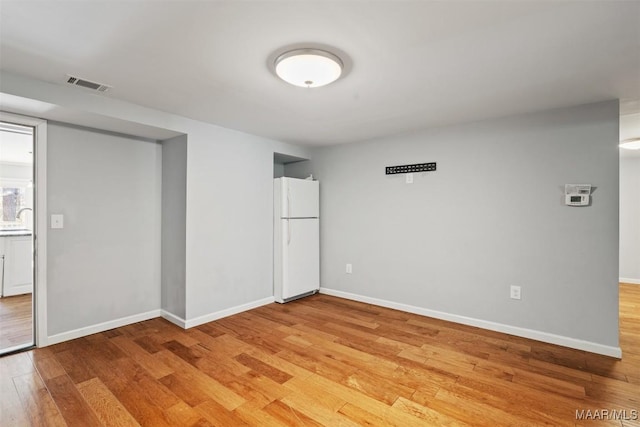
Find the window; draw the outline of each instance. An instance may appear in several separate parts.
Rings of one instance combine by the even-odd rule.
[[[0,122],[0,230],[32,229],[33,186],[32,182],[33,174],[34,128],[13,123]]]
[[[2,196],[0,199],[0,209],[1,213],[0,224],[0,229],[8,230],[15,229],[22,229],[27,228],[27,212],[21,210],[27,207],[26,202],[27,197],[26,192],[27,188],[23,187],[0,187],[0,191]]]

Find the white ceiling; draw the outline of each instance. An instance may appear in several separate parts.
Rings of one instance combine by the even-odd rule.
[[[506,1],[483,2],[377,1],[63,1],[37,2],[1,0],[0,7],[0,53],[2,69],[63,85],[67,73],[114,86],[104,95],[263,136],[295,143],[319,145],[351,142],[423,128],[530,111],[619,98],[623,114],[640,112],[640,2]],[[268,64],[283,47],[304,44],[335,47],[347,65],[347,75],[330,86],[316,89],[295,88],[276,79]]]

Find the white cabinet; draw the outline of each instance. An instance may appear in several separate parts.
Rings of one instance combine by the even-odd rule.
[[[3,295],[4,272],[5,256],[4,243],[5,245],[5,239],[4,237],[0,237],[0,297],[4,296]]]
[[[33,289],[32,282],[33,277],[32,258],[32,240],[31,236],[13,236],[2,238],[4,244],[0,246],[4,248],[4,271],[2,285],[2,297],[22,294],[31,293]]]

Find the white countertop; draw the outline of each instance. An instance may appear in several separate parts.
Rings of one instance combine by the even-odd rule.
[[[4,237],[23,236],[29,236],[32,234],[32,230],[0,230],[0,237]]]

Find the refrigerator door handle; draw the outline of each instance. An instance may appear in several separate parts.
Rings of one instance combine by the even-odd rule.
[[[291,233],[290,224],[291,220],[289,218],[287,221],[287,245],[289,245],[291,240]]]

